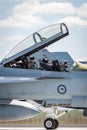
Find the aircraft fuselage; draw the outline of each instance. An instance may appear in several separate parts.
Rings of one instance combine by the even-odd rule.
[[[24,69],[10,68],[0,67],[0,78],[1,76],[3,80],[1,84],[0,82],[0,99],[9,99],[26,100],[30,99],[37,100],[49,100],[53,101],[53,100],[57,101],[58,104],[68,104],[72,107],[87,107],[87,101],[86,103],[87,97],[87,72],[78,72],[74,71],[70,72],[55,72],[51,71],[33,70]]]

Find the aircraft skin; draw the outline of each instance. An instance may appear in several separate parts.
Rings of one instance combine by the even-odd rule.
[[[17,69],[13,69],[12,67],[12,71],[10,68],[2,68],[0,72],[0,74],[2,77],[2,83],[0,83],[0,89],[3,91],[0,91],[0,98],[3,99],[20,99],[18,100],[25,99],[34,99],[38,100],[49,99],[55,99],[61,101],[62,99],[62,102],[66,100],[67,104],[69,104],[70,102],[71,107],[78,107],[82,108],[83,107],[80,100],[79,99],[80,105],[81,106],[77,106],[77,104],[74,104],[72,105],[73,98],[76,97],[82,96],[87,98],[86,93],[87,95],[87,73],[85,72],[58,72],[35,70],[29,70],[23,69],[25,70]],[[58,86],[61,86],[59,85],[64,85],[66,89],[66,92],[63,94],[59,92],[58,91]],[[84,106],[87,107],[86,100]],[[5,74],[7,75],[2,75],[1,73]],[[9,78],[8,76],[9,74]]]
[[[48,57],[51,61],[55,60],[59,60],[59,58],[58,58],[46,49],[44,49],[45,47],[62,38],[68,35],[68,30],[65,24],[60,24],[60,32],[53,35],[47,39],[43,40],[42,36],[41,38],[42,34],[38,33],[37,32],[33,34],[33,40],[34,38],[35,45],[20,51],[16,49],[11,53],[15,54],[11,56],[11,55],[0,63],[0,110],[1,108],[0,115],[0,120],[19,120],[29,118],[35,115],[39,113],[37,112],[43,111],[45,110],[44,106],[46,107],[47,104],[51,104],[51,107],[54,103],[55,104],[69,108],[75,108],[82,109],[84,110],[83,114],[87,117],[87,71],[77,71],[71,70],[72,64],[73,66],[73,61],[71,57],[68,61],[69,65],[68,71],[55,71],[49,70],[21,68],[14,67],[13,65],[21,60],[22,56],[27,56],[25,57],[32,55],[33,53],[37,61],[40,61],[44,55]],[[44,121],[44,125],[46,129],[54,129],[58,127],[58,122],[55,117],[55,116],[51,117],[49,117]],[[34,107],[36,104],[36,109],[31,108],[27,105],[29,105],[29,101],[27,100],[31,100],[40,101],[40,100],[44,101],[44,103],[42,108],[34,102],[32,101],[34,103]],[[10,102],[14,99],[18,101],[19,104],[13,104]],[[40,41],[39,43],[37,42],[36,35],[39,37]],[[66,31],[63,32],[63,31],[64,26]],[[62,54],[61,52],[61,56],[63,60]],[[24,102],[23,102],[19,100],[24,100]],[[20,45],[17,47],[20,48]],[[18,53],[16,55],[15,51],[16,52]],[[21,105],[21,103],[25,105]],[[56,54],[58,55],[57,51]],[[67,60],[67,58],[64,59]]]

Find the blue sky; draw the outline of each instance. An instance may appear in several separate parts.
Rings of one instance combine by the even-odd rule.
[[[57,43],[56,43],[49,47],[49,50],[52,51],[68,51],[75,61],[76,60],[86,60],[87,62],[87,0],[0,0],[0,60],[5,57],[10,50],[18,43],[29,35],[43,27],[53,24],[63,22],[68,26],[70,35]]]

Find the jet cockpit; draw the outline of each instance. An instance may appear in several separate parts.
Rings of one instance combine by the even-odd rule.
[[[47,47],[57,41],[63,38],[69,34],[69,32],[67,26],[63,23],[59,24],[57,24],[50,26],[44,28],[34,33],[30,36],[25,39],[21,42],[14,48],[13,49],[5,58],[1,63],[4,67],[23,68],[27,69],[28,67],[29,57],[33,56],[34,58],[35,56],[35,61],[37,62],[39,70],[41,68],[42,70],[42,67],[40,67],[40,63],[39,63],[42,59],[47,58],[51,61],[55,60],[53,63],[58,65],[59,64],[57,60],[56,62],[55,56],[55,55],[51,53],[46,49],[43,48]],[[27,64],[25,65],[22,64]]]

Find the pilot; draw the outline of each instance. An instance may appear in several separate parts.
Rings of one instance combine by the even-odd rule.
[[[49,60],[47,58],[43,58],[42,62],[43,60],[43,62],[48,64]]]
[[[69,72],[68,71],[67,69],[68,67],[67,63],[68,65],[67,61],[65,61],[61,68],[61,71]]]
[[[28,61],[26,57],[24,56],[21,57],[22,68],[23,68],[27,69],[28,67],[27,68]]]
[[[47,58],[43,58],[42,62],[40,62],[40,66],[44,69],[42,70],[53,71],[52,65]]]
[[[53,71],[60,71],[60,64],[58,60],[54,60],[52,61],[53,67]]]
[[[30,61],[28,63],[28,69],[38,69],[38,67],[35,61],[35,59],[32,55],[30,58]]]
[[[65,60],[64,65],[64,67],[67,68],[68,66],[67,67],[67,62]]]

